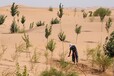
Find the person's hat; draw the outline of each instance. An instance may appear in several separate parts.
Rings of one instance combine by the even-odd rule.
[[[70,43],[69,46],[70,47],[73,45]]]

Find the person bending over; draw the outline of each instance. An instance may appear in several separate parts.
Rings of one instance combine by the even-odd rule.
[[[77,62],[78,64],[78,54],[76,46],[72,44],[69,44],[70,50],[68,57],[70,57],[70,55],[72,50],[72,60],[75,64]]]

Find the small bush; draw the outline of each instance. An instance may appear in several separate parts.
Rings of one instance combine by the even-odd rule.
[[[89,52],[87,54],[88,58],[92,58],[91,62],[92,60],[92,66],[93,64],[93,63],[98,65],[99,66],[99,70],[102,72],[105,72],[108,67],[112,65],[113,61],[113,59],[106,55],[105,54],[103,50],[102,49],[101,45],[99,45],[95,48],[87,50]]]
[[[34,22],[30,23],[29,29],[32,29],[34,26]]]
[[[27,70],[27,67],[25,65],[22,73],[20,71],[20,67],[18,62],[16,65],[16,76],[29,76],[29,74]]]
[[[65,41],[66,37],[67,36],[63,33],[65,32],[60,32],[58,35],[58,36],[60,40],[61,41]]]
[[[85,12],[84,8],[83,10],[82,8],[81,12]]]
[[[31,61],[35,63],[37,63],[40,57],[40,53],[36,52],[37,51],[35,47],[34,54],[33,53],[32,57]]]
[[[87,17],[87,13],[83,12],[83,18],[86,18]]]
[[[17,33],[19,30],[19,28],[16,23],[15,20],[14,20],[11,25],[10,30],[11,33]]]
[[[23,25],[24,27],[25,20],[26,22],[25,16],[22,16],[21,21],[21,22]]]
[[[59,8],[59,12],[58,10],[57,16],[61,19],[64,13],[63,12],[63,6],[60,2]]]
[[[4,54],[7,49],[6,46],[2,45],[1,44],[0,51],[0,60],[1,60]]]
[[[100,14],[108,16],[110,16],[111,12],[109,9],[104,8],[100,7],[102,8],[98,8],[93,14],[95,16],[99,16]]]
[[[46,25],[45,30],[45,36],[48,40],[48,38],[51,34],[52,30],[52,26],[48,27],[48,25]]]
[[[109,32],[109,30],[112,25],[112,20],[113,19],[109,18],[105,25],[106,25],[105,28],[107,32],[108,34]]]
[[[43,71],[40,76],[64,76],[64,73],[53,68],[52,67],[49,71],[47,70]]]
[[[69,72],[65,74],[67,75],[65,76],[77,76],[79,75],[75,72]]]
[[[92,14],[95,16],[100,16],[100,20],[103,21],[104,20],[105,16],[110,16],[111,12],[109,9],[103,8],[99,8]]]
[[[76,72],[65,72],[65,73],[61,71],[56,70],[58,69],[51,68],[50,70],[46,70],[41,73],[40,76],[78,76]]]
[[[53,19],[52,17],[51,24],[59,24],[60,22],[57,18]]]
[[[26,45],[26,49],[27,49],[32,46],[29,39],[29,34],[28,36],[25,32],[23,37],[22,35],[22,38]]]
[[[104,49],[105,53],[106,54],[111,57],[114,57],[114,49],[113,51],[114,45],[114,30],[110,35],[108,39],[107,37],[104,45]]]
[[[45,22],[40,21],[36,23],[37,27],[42,26],[46,25],[45,24]]]
[[[10,9],[12,10],[10,12],[13,17],[18,13],[18,5],[15,5],[15,3],[13,3]]]
[[[1,15],[0,16],[0,25],[2,25],[4,23],[7,16]]]
[[[53,11],[53,8],[52,7],[48,7],[50,8],[47,10],[52,11]]]

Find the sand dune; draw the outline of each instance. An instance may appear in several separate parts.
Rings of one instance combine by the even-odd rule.
[[[86,60],[86,49],[89,47],[96,47],[96,45],[100,42],[101,38],[101,23],[99,18],[97,17],[95,17],[93,22],[91,22],[89,17],[88,17],[85,19],[83,19],[82,14],[80,10],[76,12],[76,17],[74,17],[74,14],[73,9],[68,8],[64,8],[64,14],[61,22],[62,28],[62,29],[66,35],[66,41],[64,44],[65,52],[69,52],[69,43],[71,43],[75,44],[76,42],[76,35],[74,29],[75,29],[75,25],[78,24],[82,26],[82,31],[80,35],[78,37],[78,41],[76,45],[79,53],[79,63],[83,63],[89,65],[90,65],[90,63],[82,60]],[[50,25],[50,22],[52,18],[56,18],[58,9],[56,7],[53,12],[48,11],[48,8],[35,8],[23,6],[21,6],[19,7],[20,15],[19,19],[20,18],[21,18],[23,14],[26,18],[25,27],[27,31],[28,29],[27,34],[29,35],[32,46],[30,49],[30,51],[33,55],[34,50],[32,49],[37,48],[37,52],[40,52],[41,54],[39,61],[41,63],[37,63],[36,67],[34,68],[37,68],[36,72],[40,72],[45,69],[46,66],[45,61],[46,61],[44,55],[46,43],[45,32],[45,26],[37,27],[35,27],[35,24],[33,29],[29,30],[29,26],[31,22],[37,23],[35,22],[40,21],[45,21],[46,24]],[[7,48],[7,50],[4,55],[1,61],[0,62],[0,72],[1,72],[2,72],[8,68],[14,69],[15,67],[15,62],[13,62],[11,57],[15,50],[15,44],[24,43],[22,39],[23,33],[20,33],[10,34],[10,27],[13,19],[11,15],[10,14],[10,6],[6,6],[8,7],[0,7],[0,14],[7,15],[7,16],[6,20],[4,24],[0,26],[0,43],[1,45],[5,45]],[[52,35],[48,38],[50,39],[54,39],[56,43],[56,48],[54,51],[53,59],[59,59],[59,55],[62,51],[62,45],[59,39],[58,38],[58,34],[60,31],[60,24],[55,24],[57,25],[53,25]],[[26,58],[26,54],[24,53],[23,52],[19,58],[20,67],[21,66],[27,65],[27,66],[30,71],[30,63],[28,62],[28,58]],[[106,17],[103,23],[103,33],[102,39],[104,43],[105,39],[105,38],[107,35],[105,28],[105,22],[109,17]],[[114,20],[114,10],[112,10],[111,18]],[[114,22],[113,23],[110,31],[110,32],[114,30]],[[71,58],[66,57],[66,59],[67,61],[71,61]],[[98,76],[100,75],[95,75],[89,74],[86,76]],[[93,10],[94,8],[88,9],[90,10],[86,9],[85,11]],[[18,26],[20,26],[22,29],[22,25],[20,22]],[[34,76],[32,72],[30,72],[30,76]],[[85,76],[82,74],[80,74],[80,76]],[[1,73],[0,73],[0,76],[1,76]],[[111,74],[110,76],[112,76]],[[68,53],[67,54],[68,56]]]

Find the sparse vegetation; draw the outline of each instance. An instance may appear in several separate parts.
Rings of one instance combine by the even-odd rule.
[[[65,36],[64,32],[60,32],[58,35],[59,40],[62,42],[63,53],[63,57],[65,55],[64,48],[64,42],[66,38],[66,34]]]
[[[47,10],[52,11],[53,11],[53,8],[52,7],[48,7],[50,8]]]
[[[56,44],[52,38],[47,44],[46,48],[51,51],[51,59],[52,61],[53,53],[53,52],[55,48]]]
[[[23,17],[22,15],[21,22],[23,25],[24,28],[24,24],[26,20],[24,15]]]
[[[103,23],[105,16],[109,16],[111,13],[112,12],[108,9],[104,8],[100,7],[102,8],[98,8],[93,14],[95,16],[99,16],[100,18],[101,23],[102,21],[101,28],[101,45],[102,43],[102,37],[103,27]]]
[[[85,12],[83,12],[83,18],[85,19],[87,17],[87,13]]]
[[[21,12],[17,11],[17,17],[18,17],[17,21],[19,24],[19,19],[20,13]]]
[[[51,70],[46,70],[42,72],[40,76],[77,76],[79,75],[75,72],[67,72],[65,73],[61,71],[59,71],[53,68],[49,69]]]
[[[7,16],[1,15],[0,16],[0,25],[2,25],[4,23]]]
[[[55,24],[59,24],[60,22],[57,18],[53,19],[52,17],[51,23],[52,25]]]
[[[14,20],[11,25],[10,30],[11,33],[18,33],[19,29],[19,27],[17,25],[15,20]]]
[[[34,26],[34,22],[30,23],[29,29],[32,29]]]
[[[57,16],[61,19],[63,15],[63,6],[60,2],[59,9],[59,13],[58,11]]]
[[[78,26],[78,24],[76,24],[75,31],[76,35],[77,33],[76,40],[76,44],[77,42],[78,36],[81,32],[81,26]]]
[[[111,12],[109,9],[103,8],[101,7],[97,9],[96,10],[93,14],[95,16],[100,16],[100,20],[103,21],[105,17],[106,16],[110,16]]]
[[[42,26],[46,25],[45,24],[45,22],[40,21],[36,23],[37,27]]]
[[[22,73],[20,71],[20,67],[18,62],[16,65],[16,76],[29,76],[29,74],[27,70],[27,67],[25,65]]]
[[[48,43],[48,39],[51,34],[52,30],[52,26],[48,27],[48,25],[46,25],[45,30],[45,37],[47,40],[47,45]],[[44,55],[46,59],[46,66],[48,63],[48,57],[49,53],[48,55],[48,50],[46,46],[46,50]]]
[[[112,24],[112,19],[110,17],[106,23],[106,24],[105,28],[108,34],[109,37],[109,30]]]
[[[64,13],[63,12],[63,5],[60,3],[59,7],[59,11],[58,11],[57,15],[60,19],[60,28],[62,32],[61,22],[61,19]]]
[[[29,34],[28,36],[25,32],[23,37],[22,35],[22,38],[26,45],[26,49],[30,49],[28,48],[32,46],[29,39]]]
[[[37,63],[40,57],[40,53],[38,53],[36,49],[35,47],[34,53],[31,60],[32,62]]]
[[[47,40],[48,42],[48,38],[51,34],[52,30],[52,26],[48,27],[48,25],[46,25],[45,32],[45,37]]]
[[[108,39],[106,37],[106,40],[104,46],[104,50],[107,55],[111,57],[113,57],[114,55],[114,49],[113,51],[114,45],[114,30],[110,35]]]
[[[107,68],[108,68],[112,65],[113,61],[113,59],[106,55],[105,54],[103,50],[102,49],[101,45],[99,45],[95,48],[87,50],[89,52],[87,54],[89,58],[92,58],[92,65],[95,64],[97,64],[99,66],[99,70],[102,72],[105,72]]]
[[[4,54],[7,49],[8,48],[4,45],[1,45],[0,50],[0,60],[1,60]]]
[[[60,32],[58,35],[58,36],[61,42],[62,40],[64,42],[66,38],[66,34],[65,36],[64,32]]]
[[[46,27],[44,21],[39,21],[35,23],[33,22],[29,24],[29,23],[31,19],[30,13],[25,16],[30,16],[30,19],[28,21],[28,28],[26,32],[25,27],[25,25],[26,19],[24,15],[25,11],[27,12],[29,11],[24,10],[24,12],[20,14],[18,10],[18,5],[15,5],[15,3],[13,3],[10,9],[11,17],[12,15],[13,19],[11,26],[12,27],[8,26],[12,19],[9,15],[9,14],[8,13],[9,9],[5,7],[5,10],[4,10],[2,9],[1,13],[4,13],[4,11],[6,11],[5,14],[3,15],[0,15],[0,25],[3,25],[7,17],[8,16],[9,22],[4,25],[6,26],[0,26],[0,43],[6,43],[8,46],[8,52],[6,47],[3,45],[0,46],[0,58],[1,64],[0,62],[1,70],[0,75],[5,76],[37,76],[37,74],[40,74],[40,76],[78,76],[77,71],[81,74],[83,72],[85,76],[86,76],[86,73],[92,75],[95,71],[95,74],[98,73],[97,76],[98,75],[103,72],[105,72],[109,67],[109,71],[113,71],[111,70],[110,69],[110,65],[112,69],[112,64],[114,61],[113,59],[114,55],[114,30],[110,35],[110,29],[113,23],[111,17],[111,12],[109,9],[103,8],[99,8],[94,12],[91,11],[87,12],[88,10],[82,10],[81,9],[82,13],[80,17],[80,12],[78,12],[78,17],[76,8],[74,9],[65,8],[65,22],[63,26],[61,26],[62,16],[63,18],[64,13],[63,9],[63,5],[60,3],[59,7],[59,11],[57,13],[57,17],[52,18],[51,22],[50,20],[50,26],[46,25]],[[82,27],[77,24],[76,25],[74,29],[74,32],[70,31],[68,31],[68,29],[72,30],[72,26],[73,22],[79,22],[83,13],[83,18],[85,18],[89,15],[90,22],[93,22],[95,16],[100,16],[100,19],[102,23],[102,25],[105,17],[106,16],[110,16],[108,20],[105,25],[106,32],[103,32],[103,29],[101,25],[101,34],[108,33],[108,35],[106,39],[105,43],[102,48],[102,41],[97,47],[93,48],[89,48],[85,51],[87,51],[87,56],[88,60],[92,63],[92,67],[88,64],[84,63],[87,62],[89,61],[85,61],[80,55],[80,59],[81,58],[79,63],[76,63],[76,65],[71,62],[70,63],[68,58],[66,58],[68,53],[68,47],[67,46],[69,42],[74,43],[73,37],[66,41],[66,35],[70,34],[69,36],[75,32],[76,34],[76,45],[77,43],[78,37],[81,32],[82,28]],[[81,43],[77,46],[79,46],[79,53],[81,53],[85,47],[85,46],[82,45],[84,42],[91,47],[91,46],[96,45],[96,42],[87,40],[89,36],[83,40],[81,40]],[[49,19],[53,16],[54,16],[55,10],[53,13],[53,7],[49,7],[45,13],[49,15],[42,14],[43,18],[39,18],[45,20],[49,23]],[[31,35],[34,40],[32,40],[38,48],[38,49],[41,52],[39,53],[36,48],[35,49],[31,48],[32,46],[29,35]],[[91,32],[93,34],[90,29],[85,27],[87,29],[84,29],[84,34],[87,32]],[[56,43],[57,45],[57,50],[56,54],[53,55],[54,51],[56,48]],[[8,28],[10,27],[9,31],[11,32],[9,33],[16,33],[14,34],[7,34]],[[19,42],[20,40],[24,42],[16,45],[15,42]],[[52,28],[54,28],[53,30],[55,34],[54,35],[50,37],[52,33]],[[53,24],[60,24],[60,28],[57,26],[53,26]],[[36,27],[43,26],[45,26],[38,29],[32,29]],[[53,15],[48,18],[44,19],[45,16],[46,17],[51,14]],[[35,14],[39,12],[39,10],[34,9],[35,13]],[[8,58],[10,54],[11,54],[12,61]],[[39,59],[42,54],[43,56],[41,62]],[[45,37],[46,39],[42,38],[42,36],[45,32]],[[25,58],[25,54],[29,55],[29,58]],[[23,25],[23,29],[20,29],[20,24]],[[28,67],[24,66],[24,70],[23,68],[23,64],[27,64]],[[42,72],[40,72],[43,68],[44,70],[46,66],[46,70]],[[64,34],[63,30],[68,32],[71,32]],[[46,64],[44,64],[45,58],[44,60],[44,55],[46,59]],[[48,63],[48,57],[51,57],[50,61]],[[74,19],[74,21],[69,22],[70,19]],[[86,22],[88,23],[84,25],[90,24],[89,25],[94,23],[92,23]],[[59,33],[58,29],[60,29],[60,31],[61,32],[57,35],[58,31]],[[37,18],[33,16],[32,16],[33,20]],[[25,33],[22,37],[20,33]],[[20,10],[22,11],[23,7],[22,5]],[[95,29],[98,33],[99,32],[96,27]],[[62,45],[62,47],[59,46],[60,42]],[[21,67],[18,62],[22,63]],[[99,22],[95,23],[97,25],[99,25]],[[66,27],[64,29],[62,30],[62,27]],[[70,25],[67,28],[66,25]],[[18,39],[21,37],[23,39]],[[52,37],[55,39],[50,39]],[[8,38],[10,40],[7,42]],[[59,57],[57,56],[58,54],[59,52]],[[42,10],[40,10],[41,14]],[[60,60],[58,59],[60,56]],[[16,62],[16,66],[14,65]],[[5,15],[6,14],[8,14],[6,17],[6,15]],[[86,36],[84,35],[81,37]],[[57,37],[55,36],[58,36],[58,40]],[[45,43],[46,41],[47,40],[47,43]],[[82,47],[79,45],[84,46]],[[8,44],[11,43],[11,45]],[[29,70],[26,69],[29,68]],[[94,26],[89,26],[92,27]],[[26,34],[29,33],[31,34]],[[67,47],[66,49],[64,48]],[[56,55],[55,57],[53,56]]]
[[[11,11],[10,11],[12,16],[14,17],[16,14],[18,14],[18,5],[14,5],[16,4],[14,2],[11,7]],[[16,18],[14,18],[14,19],[15,19]]]

